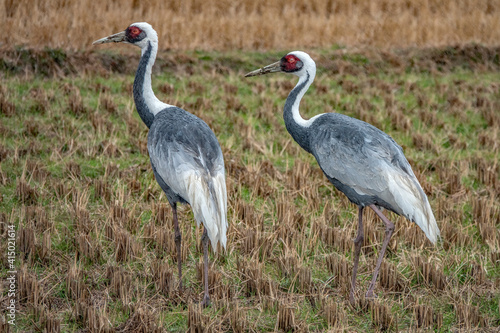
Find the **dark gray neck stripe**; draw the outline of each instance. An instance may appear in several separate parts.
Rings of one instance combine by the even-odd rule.
[[[150,41],[148,44],[146,51],[143,54],[140,60],[136,74],[133,87],[133,94],[136,108],[141,118],[149,129],[152,124],[154,119],[154,115],[149,109],[144,98],[144,89],[145,75],[147,75],[147,69],[149,62],[156,60],[152,58],[152,51],[153,47]]]
[[[297,100],[299,94],[305,89],[307,90],[310,79],[310,75],[307,71],[307,77],[305,81],[295,87],[290,93],[286,101],[283,114],[286,127],[288,131],[296,142],[305,150],[310,153],[309,144],[309,136],[306,128],[297,123],[293,117],[293,112],[292,110],[293,106]]]

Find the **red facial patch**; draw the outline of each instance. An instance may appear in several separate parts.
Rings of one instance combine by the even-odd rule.
[[[128,36],[132,39],[133,39],[139,36],[140,33],[142,32],[141,29],[135,26],[132,26],[128,28]]]
[[[299,70],[302,66],[302,62],[299,58],[294,55],[286,55],[282,60],[281,66],[284,71],[290,72]]]

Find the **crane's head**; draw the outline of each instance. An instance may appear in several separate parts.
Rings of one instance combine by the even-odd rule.
[[[133,44],[142,48],[146,47],[149,41],[153,42],[157,42],[158,40],[157,34],[150,24],[144,22],[140,22],[131,24],[126,30],[95,41],[94,40],[93,45],[98,44],[109,43],[113,42],[116,43],[120,42]]]
[[[307,71],[315,71],[316,68],[314,60],[306,53],[301,51],[293,51],[282,57],[280,61],[274,63],[253,71],[245,74],[245,78],[246,77],[261,75],[276,72],[281,72],[290,73],[295,75],[300,76],[304,75]]]

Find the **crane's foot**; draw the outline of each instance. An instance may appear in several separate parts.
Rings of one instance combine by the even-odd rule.
[[[365,299],[368,300],[373,300],[379,297],[373,292],[375,291],[371,290],[368,290],[365,296]]]
[[[349,295],[349,301],[352,307],[355,307],[356,304],[354,295],[354,291],[352,289]]]
[[[210,298],[208,294],[205,294],[201,303],[202,307],[205,308],[210,306],[211,304]]]
[[[352,307],[355,307],[356,304],[355,303],[354,295],[350,294],[352,295],[349,295],[349,301]]]
[[[369,299],[365,296],[364,295],[360,295],[356,296],[356,295],[357,294],[353,293],[349,295],[349,303],[354,310],[359,311],[366,311],[368,308],[368,306],[373,299]]]

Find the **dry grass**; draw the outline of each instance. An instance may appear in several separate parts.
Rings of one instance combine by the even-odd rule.
[[[0,0],[0,19],[3,33],[0,37],[0,42],[4,48],[22,45],[36,48],[89,49],[93,40],[124,29],[132,22],[149,21],[160,34],[160,49],[194,50],[221,50],[306,49],[314,47],[328,48],[337,45],[352,47],[400,48],[407,47],[430,47],[474,42],[489,45],[497,45],[500,38],[500,2],[490,0],[425,0],[403,1],[396,0],[358,1],[344,0],[278,1],[256,0],[233,1],[227,0],[128,0],[124,1],[58,0]]]
[[[6,224],[17,225],[17,322],[19,331],[76,332],[151,332],[174,331],[206,332],[325,331],[495,331],[500,325],[500,182],[499,49],[494,47],[500,39],[500,3],[496,1],[433,0],[339,1],[322,0],[304,1],[178,1],[0,0],[1,37],[0,134],[0,237],[6,238]],[[432,247],[415,225],[392,214],[397,227],[381,269],[374,303],[363,299],[383,235],[383,226],[372,213],[366,212],[365,241],[361,256],[356,309],[348,305],[356,208],[330,185],[313,160],[292,141],[280,119],[284,100],[295,82],[289,77],[242,79],[242,72],[278,59],[277,53],[245,53],[233,50],[310,49],[319,66],[318,75],[302,109],[306,116],[335,110],[371,123],[392,135],[403,147],[430,200],[444,238],[438,247]],[[158,30],[161,50],[155,67],[154,88],[161,100],[183,107],[204,119],[219,137],[226,163],[229,204],[228,252],[212,255],[208,277],[213,306],[203,311],[198,304],[203,289],[199,236],[189,207],[180,208],[185,292],[177,292],[176,257],[170,209],[150,170],[146,144],[147,130],[134,111],[131,88],[139,51],[130,48],[126,56],[93,52],[91,41],[122,30],[134,21],[148,21]],[[6,307],[5,281],[2,267],[0,308]],[[11,329],[1,316],[0,331]],[[6,244],[0,241],[0,253],[6,253]]]
[[[383,227],[374,214],[366,212],[365,241],[361,256],[356,309],[348,304],[357,209],[327,181],[311,157],[292,142],[280,119],[285,97],[293,85],[293,79],[284,75],[245,81],[243,72],[276,56],[268,55],[162,52],[153,82],[159,98],[187,109],[205,119],[220,139],[226,163],[229,204],[228,251],[212,256],[208,279],[213,306],[203,311],[197,304],[204,289],[199,240],[202,232],[196,228],[189,207],[180,208],[185,292],[177,293],[176,256],[170,208],[153,177],[146,151],[147,130],[136,114],[131,98],[131,86],[138,57],[96,54],[17,51],[3,53],[8,71],[0,91],[0,173],[0,235],[6,237],[6,223],[17,225],[18,249],[18,326],[22,331],[109,332],[211,331],[215,332],[411,330],[491,331],[499,326],[500,274],[499,143],[500,129],[496,49],[473,47],[427,50],[421,53],[338,53],[334,51],[315,51],[320,71],[302,109],[305,115],[334,110],[372,122],[401,143],[429,197],[443,235],[440,245],[433,248],[414,224],[391,214],[397,226],[376,287],[377,302],[363,300],[383,235]],[[3,309],[8,298],[2,293],[0,305]],[[0,242],[0,252],[5,253],[5,244]]]

